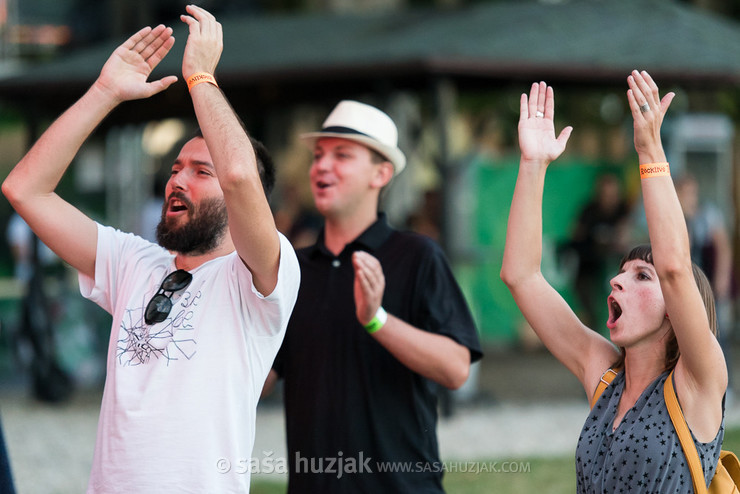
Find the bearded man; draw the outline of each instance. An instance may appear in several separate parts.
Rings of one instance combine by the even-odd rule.
[[[173,75],[148,83],[149,74],[175,44],[170,27],[143,28],[113,52],[90,90],[54,122],[8,176],[1,188],[15,209],[54,252],[79,271],[81,292],[113,315],[106,378],[88,493],[129,492],[249,492],[249,472],[229,468],[251,458],[255,429],[256,406],[262,386],[281,343],[297,294],[300,276],[296,255],[286,238],[277,232],[263,186],[269,186],[272,166],[263,146],[252,142],[213,77],[222,49],[222,27],[209,12],[190,4],[181,19],[190,28],[182,65],[202,135],[187,141],[171,168],[158,235],[159,245],[96,223],[53,191],[86,138],[117,105],[125,101],[149,97],[167,88],[178,79]]]

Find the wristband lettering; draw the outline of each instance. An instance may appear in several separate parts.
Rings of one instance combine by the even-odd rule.
[[[219,87],[213,75],[209,73],[205,72],[199,72],[189,76],[186,82],[190,92],[193,87],[201,83],[207,82],[212,84],[217,87]]]
[[[364,327],[368,333],[368,334],[372,334],[380,330],[385,324],[387,320],[387,313],[382,306],[377,310],[375,315],[371,321],[367,324]]]
[[[658,163],[648,163],[640,165],[640,177],[641,179],[653,177],[664,176],[670,176],[670,172],[669,163],[665,162],[660,162]]]

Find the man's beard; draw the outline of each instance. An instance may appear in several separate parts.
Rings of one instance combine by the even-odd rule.
[[[168,250],[183,254],[194,255],[205,254],[216,248],[226,231],[228,224],[228,218],[224,198],[215,198],[203,200],[197,207],[185,197],[177,193],[173,193],[170,197],[176,197],[187,204],[188,221],[180,227],[168,223],[166,215],[168,209],[169,199],[163,205],[161,220],[156,229],[156,236],[158,244]]]

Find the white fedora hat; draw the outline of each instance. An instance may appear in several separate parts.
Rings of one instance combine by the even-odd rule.
[[[344,100],[339,102],[324,122],[320,131],[301,134],[300,138],[313,145],[317,139],[325,137],[334,137],[356,141],[379,153],[394,165],[394,176],[404,169],[406,162],[405,154],[397,147],[398,135],[396,125],[388,115],[375,107],[355,101]]]

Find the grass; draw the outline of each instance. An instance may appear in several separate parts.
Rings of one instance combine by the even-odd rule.
[[[722,449],[731,451],[735,452],[736,455],[740,456],[740,428],[734,428],[726,431],[723,443]]]
[[[261,481],[252,481],[250,488],[250,494],[284,494],[286,490],[286,484],[282,483]]]
[[[575,474],[574,461],[571,456],[552,458],[532,458],[515,461],[521,471],[514,473],[496,473],[490,472],[476,473],[450,473],[445,475],[444,482],[445,490],[450,493],[481,494],[494,492],[499,493],[513,493],[546,492],[552,494],[572,494],[575,488]]]
[[[444,485],[447,492],[457,494],[473,494],[537,492],[547,492],[551,494],[571,494],[575,489],[575,469],[573,456],[568,456],[553,458],[529,458],[516,461],[509,470],[520,470],[515,473],[508,473],[485,471],[478,473],[449,472],[445,475]],[[268,482],[260,480],[252,483],[250,493],[255,494],[284,494],[286,486],[281,482]],[[740,428],[734,428],[726,431],[723,448],[740,454]],[[486,465],[493,465],[495,460],[478,462],[483,470],[492,470]],[[503,467],[502,462],[497,462],[496,469]],[[459,469],[470,470],[462,464]]]

